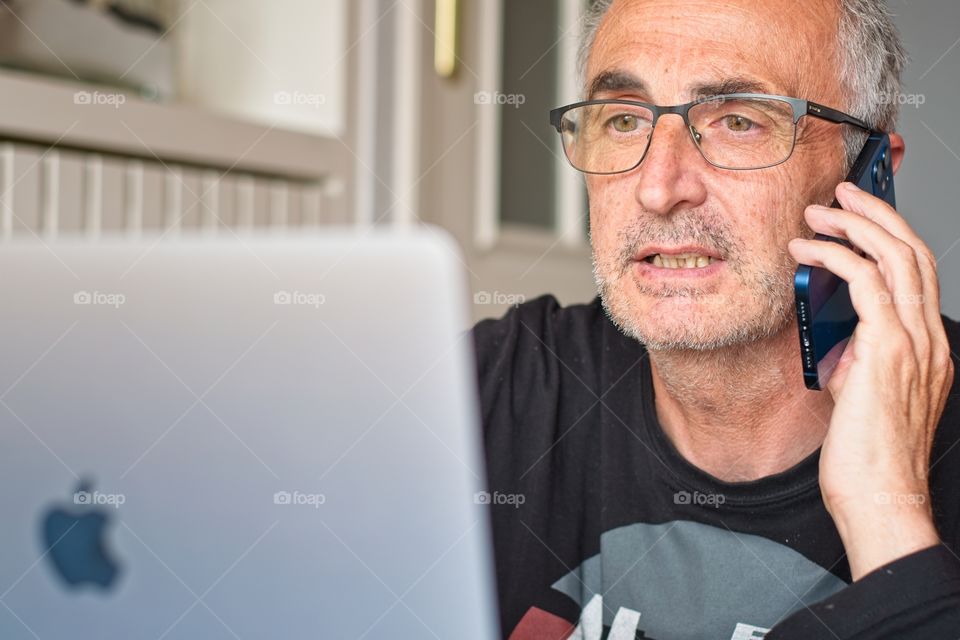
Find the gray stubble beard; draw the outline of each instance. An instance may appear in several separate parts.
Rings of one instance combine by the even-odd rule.
[[[600,262],[594,246],[593,255],[593,274],[603,307],[611,321],[626,335],[644,344],[649,351],[693,351],[704,352],[740,346],[748,346],[780,333],[793,321],[794,297],[792,284],[795,263],[785,248],[777,250],[775,266],[765,268],[761,265],[751,265],[742,258],[745,254],[741,246],[735,241],[718,215],[698,213],[672,222],[666,230],[652,235],[646,225],[635,224],[621,232],[621,249],[611,265]],[[668,243],[694,242],[716,248],[727,262],[727,267],[740,279],[744,295],[754,302],[760,301],[745,318],[740,306],[694,287],[653,289],[640,285],[631,275],[634,255],[639,247],[655,240]],[[665,298],[674,297],[689,298],[691,302],[702,301],[713,295],[712,304],[724,305],[725,309],[721,317],[729,321],[722,323],[718,332],[716,324],[709,326],[690,317],[677,320],[678,331],[669,335],[653,335],[642,328],[643,323],[628,300],[624,287],[633,287],[641,294]]]

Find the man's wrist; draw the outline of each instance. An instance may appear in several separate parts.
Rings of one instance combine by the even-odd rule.
[[[918,499],[912,503],[892,503],[882,500],[877,501],[867,509],[847,509],[832,515],[846,550],[853,580],[857,580],[878,568],[905,556],[940,543],[940,539],[934,524],[928,501]]]

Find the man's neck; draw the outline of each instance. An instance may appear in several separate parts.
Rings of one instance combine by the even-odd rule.
[[[713,351],[655,351],[650,353],[658,419],[666,435],[687,460],[704,471],[724,481],[737,482],[753,480],[783,471],[795,465],[821,445],[825,437],[833,404],[828,391],[812,392],[806,389],[802,379],[796,330],[792,324],[783,331],[765,340],[748,345]]]

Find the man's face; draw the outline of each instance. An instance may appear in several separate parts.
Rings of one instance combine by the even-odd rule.
[[[641,166],[627,173],[587,176],[595,274],[604,304],[616,324],[652,349],[707,349],[747,343],[780,332],[791,323],[793,304],[792,276],[796,265],[785,248],[790,238],[813,236],[803,220],[803,208],[810,203],[830,204],[834,187],[843,179],[843,150],[840,126],[810,118],[801,118],[795,150],[785,163],[761,170],[733,171],[712,167],[700,154],[679,116],[667,115],[660,118]],[[830,0],[801,4],[778,0],[616,0],[600,27],[587,65],[588,88],[601,76],[617,73],[590,97],[632,99],[664,105],[681,104],[723,86],[723,92],[757,92],[805,98],[843,109],[845,105],[837,79],[835,41],[838,10]],[[678,254],[704,254],[719,257],[706,267],[671,269],[655,265],[651,250],[667,257]],[[623,82],[625,75],[642,82]]]

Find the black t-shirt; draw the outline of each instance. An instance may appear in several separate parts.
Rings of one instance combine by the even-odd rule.
[[[819,450],[784,472],[750,482],[724,483],[687,462],[663,433],[656,416],[650,365],[643,345],[621,333],[606,316],[599,301],[561,308],[553,297],[545,296],[513,308],[502,319],[481,321],[474,327],[503,633],[516,640],[576,638],[614,640],[630,638],[737,640],[890,638],[935,640],[960,638],[960,450],[960,386],[955,383],[936,436],[932,457],[931,488],[936,524],[944,543],[889,563],[853,584],[841,539],[823,503],[818,484]],[[960,325],[944,317],[954,354],[960,353]]]

